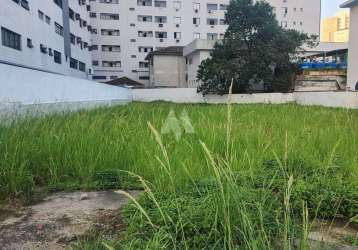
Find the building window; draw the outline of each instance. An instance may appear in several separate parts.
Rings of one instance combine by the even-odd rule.
[[[197,18],[193,18],[193,24],[196,25],[200,25],[200,18],[196,17]]]
[[[75,19],[75,13],[70,7],[69,9],[69,18],[74,21]]]
[[[149,63],[147,62],[142,62],[144,61],[140,62],[139,63],[139,68],[148,68],[149,67]]]
[[[54,62],[60,64],[62,63],[61,54],[61,53],[55,50],[54,51]]]
[[[79,61],[79,70],[83,72],[87,71],[86,70],[86,64],[82,62]]]
[[[121,47],[118,45],[102,45],[101,47],[103,52],[119,52],[121,51]]]
[[[100,15],[100,19],[105,20],[119,20],[119,14],[105,13],[101,13]]]
[[[55,33],[60,34],[58,35],[63,36],[63,27],[57,23],[55,21]]]
[[[102,61],[102,67],[111,67],[120,68],[121,66],[121,61]]]
[[[104,36],[118,36],[120,35],[120,31],[116,29],[101,29],[101,35]]]
[[[33,48],[34,47],[32,41],[32,39],[28,38],[27,39],[27,47],[29,48]]]
[[[155,16],[155,22],[158,23],[167,23],[167,17],[165,16]]]
[[[106,76],[93,76],[92,79],[95,80],[106,80]]]
[[[94,60],[93,62],[92,60],[92,65],[94,66],[98,66],[99,65],[99,61],[98,60]]]
[[[140,6],[152,6],[152,0],[137,0],[137,5]]]
[[[165,8],[166,6],[166,1],[159,0],[155,0],[154,5],[156,6],[154,7],[158,7]]]
[[[152,16],[148,16],[140,15],[138,17],[138,21],[141,22],[152,22]]]
[[[62,7],[62,0],[54,0],[54,3],[60,7],[61,9]]]
[[[3,27],[1,27],[1,33],[2,41],[2,45],[7,47],[21,51],[21,35],[18,34],[7,29]]]
[[[218,34],[216,33],[207,33],[207,40],[214,40],[218,39]]]
[[[27,0],[21,0],[21,5],[24,9],[29,10],[30,10],[29,4]]]
[[[75,45],[76,40],[76,36],[71,33],[70,36],[70,43],[74,45]]]
[[[78,69],[78,61],[76,59],[72,58],[70,58],[70,68],[77,69]]]
[[[51,22],[51,18],[50,17],[46,15],[45,18],[45,22],[48,24],[52,23]]]
[[[39,19],[44,20],[44,13],[42,11],[38,10],[38,15]]]

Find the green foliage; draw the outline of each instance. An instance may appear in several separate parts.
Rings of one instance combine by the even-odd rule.
[[[284,187],[288,173],[294,177],[294,181],[292,195],[292,208],[298,217],[302,212],[302,201],[307,202],[308,207],[311,212],[311,216],[323,219],[328,219],[336,217],[341,217],[352,218],[358,214],[358,181],[357,176],[352,174],[349,170],[341,167],[335,166],[328,167],[324,166],[314,166],[307,164],[304,160],[300,160],[293,159],[288,162],[285,170],[281,168],[275,160],[266,161],[261,168],[257,169],[255,183],[256,187],[265,187],[261,185],[269,180],[273,180],[271,186],[265,188],[269,188],[278,195],[283,197],[284,193]]]
[[[31,196],[35,187],[66,190],[79,189],[138,188],[138,179],[124,171],[130,171],[143,177],[153,191],[156,203],[148,191],[139,201],[153,223],[154,228],[132,202],[124,213],[128,229],[123,237],[125,241],[88,239],[88,243],[80,244],[78,249],[107,249],[103,242],[116,249],[167,249],[172,248],[205,249],[280,249],[277,243],[283,241],[284,229],[288,229],[288,235],[294,237],[301,235],[300,228],[303,201],[307,202],[309,216],[329,219],[335,216],[351,218],[357,214],[358,156],[355,150],[358,146],[358,111],[293,105],[232,105],[232,123],[229,147],[230,158],[227,154],[227,121],[225,105],[181,105],[169,103],[133,103],[128,105],[73,113],[52,115],[39,119],[26,119],[7,126],[0,126],[0,195],[3,200],[11,196]],[[184,134],[178,142],[172,134],[159,135],[168,156],[168,161],[163,160],[162,152],[147,124],[149,120],[159,131],[171,110],[179,114],[185,109],[194,128],[195,134]],[[290,203],[290,216],[285,225],[285,208],[284,199],[290,175],[293,179]],[[202,142],[206,145],[211,153],[204,151]],[[160,165],[167,161],[165,169]]]
[[[141,198],[140,202],[144,209],[149,212],[150,219],[156,222],[154,229],[132,204],[128,205],[124,213],[125,219],[128,225],[128,229],[123,242],[124,247],[130,245],[134,248],[139,249],[159,249],[152,246],[154,242],[159,243],[160,249],[225,249],[227,244],[224,237],[225,231],[225,214],[222,206],[219,187],[212,185],[214,181],[210,181],[207,183],[195,184],[196,188],[188,188],[173,193],[160,191],[154,193],[161,209],[165,215],[164,219],[153,201],[146,195]],[[278,234],[280,225],[275,222],[281,213],[278,199],[267,199],[267,193],[263,190],[248,189],[238,186],[235,192],[229,192],[228,195],[232,195],[233,202],[230,206],[230,217],[234,238],[232,239],[234,247],[240,249],[248,249],[247,241],[249,235],[248,228],[255,233],[255,240],[258,245],[262,246],[266,245],[263,233],[268,237]],[[262,233],[262,227],[266,229]]]
[[[96,188],[104,190],[113,189],[118,189],[122,188],[129,189],[141,189],[142,187],[141,185],[136,178],[132,176],[128,173],[117,169],[110,169],[108,170],[104,170],[96,172],[95,172],[93,177],[94,185]]]
[[[243,0],[235,0],[230,3],[225,19],[228,26],[224,39],[216,44],[211,58],[203,61],[199,68],[198,75],[198,79],[201,83],[197,90],[205,94],[227,94],[232,80],[234,81],[233,92],[251,92],[253,84],[264,84],[265,91],[275,91],[286,92],[291,90],[293,79],[293,66],[291,62],[292,57],[299,51],[304,44],[314,45],[316,36],[309,37],[308,35],[294,30],[287,30],[279,26],[272,8],[268,3],[263,1]]]

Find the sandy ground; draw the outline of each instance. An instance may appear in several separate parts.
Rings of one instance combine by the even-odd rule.
[[[17,249],[26,250],[64,249],[67,245],[83,236],[91,230],[103,229],[112,222],[114,218],[119,216],[120,208],[128,202],[128,199],[123,195],[115,191],[103,191],[99,192],[89,192],[57,193],[49,196],[38,204],[26,207],[8,207],[0,208],[0,250],[13,250]],[[136,197],[140,192],[131,190],[130,194]],[[116,225],[120,227],[124,225]]]

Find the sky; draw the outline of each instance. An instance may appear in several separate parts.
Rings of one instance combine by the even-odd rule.
[[[345,0],[322,0],[322,18],[323,18],[327,17],[332,16],[339,10],[340,10],[339,5],[347,1]]]

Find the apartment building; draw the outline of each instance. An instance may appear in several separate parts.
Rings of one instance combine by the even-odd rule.
[[[91,29],[89,20],[90,7],[87,0],[1,0],[0,17],[1,40],[0,41],[0,62],[38,69],[45,71],[87,79],[90,78],[92,60],[91,59]]]
[[[330,17],[326,18],[322,21],[321,40],[323,42],[340,42],[347,43],[349,40],[349,33],[350,15],[349,10],[344,10],[337,12],[334,17]]]
[[[93,80],[104,82],[125,76],[148,85],[150,81],[149,66],[146,56],[150,52],[172,46],[185,46],[195,39],[202,39],[215,40],[223,37],[227,26],[224,20],[225,13],[230,0],[98,0],[90,0],[91,11],[90,16],[93,29],[92,40],[92,66],[94,70]],[[274,8],[279,23],[286,28],[292,28],[312,34],[320,34],[321,0],[267,0]]]

